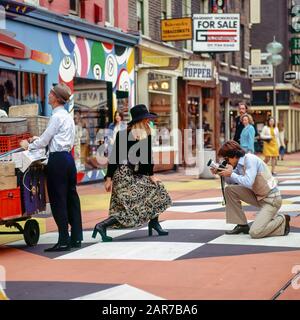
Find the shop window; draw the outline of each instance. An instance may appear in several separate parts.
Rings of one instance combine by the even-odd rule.
[[[196,155],[197,145],[197,130],[201,128],[201,124],[200,119],[201,115],[200,104],[200,98],[198,97],[188,97],[187,106],[188,104],[188,129],[192,129],[191,141],[190,141],[192,148],[192,152],[194,156]]]
[[[207,148],[213,148],[214,146],[214,140],[213,142],[214,135],[214,131],[213,129],[215,125],[214,101],[213,98],[210,98],[210,94],[211,90],[204,88],[202,92],[203,101],[202,110],[202,128],[204,132],[204,147]]]
[[[76,126],[76,135],[74,148],[75,150],[75,160],[77,168],[81,170],[104,169],[107,167],[107,154],[103,153],[98,153],[100,146],[104,147],[107,130],[106,129],[112,121],[112,87],[109,82],[99,81],[78,78],[74,78],[74,118]]]
[[[118,91],[117,89],[116,93],[117,101],[117,111],[118,111],[122,114],[123,118],[123,121],[128,122],[130,121],[129,108],[128,92],[126,91]]]
[[[171,132],[172,128],[171,108],[172,104],[172,98],[171,77],[159,74],[149,73],[148,78],[148,84],[150,112],[158,113],[158,117],[155,121],[155,128],[161,132]],[[161,135],[157,141],[156,139],[156,145],[162,145],[163,143]]]
[[[19,72],[1,69],[0,70],[0,109],[2,109],[9,113],[9,107],[15,105],[31,104],[34,103],[38,104],[39,115],[45,115],[45,75],[41,74],[24,72]]]

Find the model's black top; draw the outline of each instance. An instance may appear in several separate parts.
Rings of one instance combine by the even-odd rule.
[[[153,162],[152,139],[151,135],[144,139],[140,140],[136,140],[133,136],[131,130],[122,130],[117,133],[113,149],[109,157],[109,161],[107,173],[105,179],[108,177],[112,178],[116,170],[120,165],[125,164],[129,165],[133,169],[135,174],[149,175],[149,176],[153,175],[153,169],[154,165]]]

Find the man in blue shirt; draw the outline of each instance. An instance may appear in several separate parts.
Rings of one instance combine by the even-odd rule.
[[[289,222],[290,216],[278,213],[282,203],[281,195],[277,185],[277,181],[272,175],[267,166],[260,158],[252,154],[245,155],[245,152],[236,141],[231,140],[225,143],[218,152],[218,156],[223,157],[228,163],[227,167],[220,172],[212,169],[213,173],[217,173],[225,178],[227,185],[225,189],[226,211],[226,215],[227,223],[238,224],[233,230],[225,232],[229,234],[249,233],[252,238],[261,238],[269,236],[278,236],[287,235],[290,230]],[[260,209],[250,229],[245,214],[242,209],[241,201],[260,208]]]

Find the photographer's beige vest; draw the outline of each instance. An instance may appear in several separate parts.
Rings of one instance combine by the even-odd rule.
[[[263,165],[263,171],[258,173],[256,176],[254,183],[252,187],[252,191],[254,192],[256,196],[258,201],[259,201],[267,197],[271,190],[277,187],[277,179],[274,178],[271,173],[266,164],[262,161],[261,161]],[[245,163],[247,160],[247,154],[245,157]],[[244,170],[245,172],[245,168],[244,166]]]

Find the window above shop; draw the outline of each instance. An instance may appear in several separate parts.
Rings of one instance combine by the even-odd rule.
[[[145,34],[144,19],[144,1],[142,0],[137,0],[136,5],[137,3],[137,29],[143,34]]]
[[[79,0],[69,0],[69,10],[70,14],[75,15],[79,15],[79,11],[80,7]]]
[[[252,104],[253,106],[262,105],[273,105],[273,92],[274,91],[270,90],[262,91],[253,91],[252,95],[253,97]],[[290,101],[290,92],[287,90],[277,90],[276,95],[277,101],[277,105],[289,105]]]
[[[114,26],[114,0],[106,0],[105,3],[105,24],[109,26]]]

